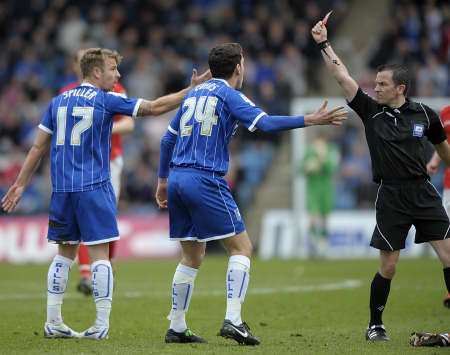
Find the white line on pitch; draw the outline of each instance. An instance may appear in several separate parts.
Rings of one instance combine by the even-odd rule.
[[[347,289],[352,289],[361,287],[362,283],[360,280],[349,280],[333,283],[326,283],[314,285],[305,285],[271,288],[267,287],[263,288],[257,287],[250,287],[246,293],[260,295],[282,293],[304,293],[326,291],[333,291]],[[170,296],[170,290],[163,292],[154,291],[156,292],[148,291],[144,292],[140,291],[134,291],[118,292],[115,294],[115,298],[125,298],[130,299],[134,298],[155,297],[166,297]],[[42,299],[46,298],[46,293],[20,293],[18,294],[0,294],[0,300],[19,300]],[[224,296],[224,289],[214,289],[212,290],[195,290],[195,296]],[[77,293],[69,292],[63,297],[66,299],[79,299],[86,297]]]

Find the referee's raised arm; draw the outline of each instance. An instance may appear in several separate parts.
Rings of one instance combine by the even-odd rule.
[[[358,85],[354,79],[350,75],[347,69],[343,63],[333,50],[330,43],[327,38],[327,30],[326,25],[331,12],[329,12],[326,16],[313,27],[311,31],[312,36],[318,45],[329,72],[330,71],[344,91],[345,98],[350,102],[355,96],[358,90]]]

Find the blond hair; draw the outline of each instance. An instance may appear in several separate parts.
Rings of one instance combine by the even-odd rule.
[[[116,62],[118,66],[123,58],[117,51],[104,48],[91,48],[85,49],[80,61],[80,65],[81,73],[83,78],[87,78],[91,74],[94,67],[98,67],[103,71],[105,63],[105,58],[113,58]]]

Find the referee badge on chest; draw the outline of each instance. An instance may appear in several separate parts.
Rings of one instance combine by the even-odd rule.
[[[413,136],[416,137],[423,137],[424,133],[424,125],[422,124],[414,124],[413,132]]]

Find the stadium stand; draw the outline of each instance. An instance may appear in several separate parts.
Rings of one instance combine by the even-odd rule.
[[[198,0],[188,2],[175,0],[114,2],[105,6],[106,1],[44,1],[2,2],[0,6],[0,41],[2,48],[0,59],[0,193],[4,193],[6,188],[12,181],[32,141],[34,130],[49,99],[60,87],[75,79],[71,71],[71,55],[81,47],[102,46],[119,50],[125,57],[120,68],[124,84],[130,96],[154,97],[179,88],[185,84],[192,66],[205,67],[208,50],[215,43],[226,41],[240,41],[246,50],[247,82],[245,89],[246,94],[272,113],[288,113],[291,96],[305,95],[309,87],[317,88],[319,84],[313,72],[308,71],[318,54],[310,40],[309,27],[327,8],[336,7],[336,19],[345,10],[344,1],[311,1],[305,6],[293,1],[271,1],[265,2],[217,0],[212,1]],[[167,125],[167,120],[150,120],[151,122],[138,122],[134,135],[125,138],[125,168],[121,209],[132,212],[155,210],[153,199],[158,161],[159,138]],[[255,188],[264,176],[272,158],[278,139],[246,135],[234,143],[233,150],[241,152],[233,157],[233,173],[230,177],[243,207],[250,203]],[[45,212],[50,192],[47,163],[44,163],[27,192],[18,212],[23,213]]]
[[[310,25],[331,8],[336,9],[333,18],[335,27],[344,19],[349,2],[338,0],[308,1],[266,1],[198,0],[187,2],[179,0],[113,2],[106,7],[104,1],[41,1],[0,3],[0,121],[0,195],[4,192],[15,176],[32,141],[34,130],[49,99],[63,85],[75,79],[70,69],[72,53],[81,47],[102,46],[118,49],[125,57],[121,67],[122,81],[130,95],[153,97],[179,88],[185,84],[192,66],[204,68],[208,49],[217,42],[240,41],[246,50],[247,64],[246,94],[272,113],[288,112],[290,98],[320,92],[321,83],[313,65],[319,54],[311,41],[309,33]],[[382,62],[398,60],[409,64],[416,75],[411,94],[423,96],[448,96],[450,92],[449,60],[450,42],[450,7],[446,1],[393,1],[389,10],[392,15],[367,64],[367,72],[361,78],[361,85],[369,90],[374,68]],[[156,210],[153,200],[160,135],[165,131],[167,119],[138,122],[134,135],[125,138],[126,159],[121,206],[122,211],[139,212]],[[342,161],[339,173],[337,208],[358,208],[371,206],[370,178],[367,174],[369,159],[366,151],[359,149],[362,135],[358,126],[349,124],[330,138],[341,148]],[[260,134],[252,135],[242,132],[233,144],[233,162],[229,180],[243,209],[251,203],[256,188],[265,176],[277,149],[279,137],[271,138]],[[47,163],[44,163],[24,197],[25,202],[20,205],[20,213],[46,212],[50,190]],[[381,50],[387,47],[396,48],[391,51]]]

